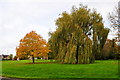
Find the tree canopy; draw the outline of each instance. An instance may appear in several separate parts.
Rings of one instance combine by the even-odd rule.
[[[119,59],[120,56],[118,55],[120,54],[119,51],[120,51],[119,48],[119,47],[116,43],[117,40],[113,39],[114,40],[107,39],[107,40],[102,51],[103,54],[101,59]]]
[[[93,63],[95,55],[97,55],[101,53],[100,51],[103,47],[105,43],[109,30],[105,28],[104,27],[102,16],[94,10],[92,12],[90,8],[89,10],[88,7],[81,4],[80,4],[79,8],[76,8],[74,5],[72,8],[71,13],[63,12],[60,17],[56,20],[56,24],[57,26],[56,31],[50,33],[49,43],[50,45],[50,49],[52,50],[52,54],[55,59],[59,62],[61,63],[78,64],[84,64]]]
[[[109,17],[108,18],[110,22],[112,29],[113,27],[115,31],[117,31],[116,35],[118,36],[116,37],[119,43],[120,39],[120,1],[118,4],[118,7],[115,7],[114,11],[110,13],[109,12]]]
[[[33,61],[34,64],[34,57],[43,56],[44,57],[48,57],[48,53],[51,51],[48,49],[48,45],[44,39],[34,31],[30,31],[32,32],[26,34],[26,36],[22,39],[20,40],[20,44],[19,45],[16,49],[16,53],[17,57],[23,57],[27,56],[28,58],[28,56],[32,57]]]

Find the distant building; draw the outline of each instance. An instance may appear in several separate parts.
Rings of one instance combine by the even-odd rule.
[[[10,59],[9,55],[2,55],[4,54],[0,55],[0,60],[9,60]]]

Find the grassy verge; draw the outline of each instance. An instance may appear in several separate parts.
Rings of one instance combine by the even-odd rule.
[[[94,64],[59,64],[55,63],[49,64],[25,64],[28,63],[33,62],[29,60],[22,60],[20,61],[3,61],[2,64],[2,76],[10,77],[21,78],[118,78],[118,61],[116,60],[96,60]],[[37,60],[36,63],[43,62],[50,62],[50,60]]]

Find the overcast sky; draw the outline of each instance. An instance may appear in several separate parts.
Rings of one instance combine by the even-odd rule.
[[[0,54],[16,54],[15,51],[16,46],[20,45],[19,44],[19,40],[23,38],[26,34],[33,30],[34,30],[39,34],[45,39],[48,40],[48,32],[50,31],[54,31],[56,27],[55,24],[55,20],[58,18],[59,14],[63,12],[64,11],[70,12],[72,5],[79,6],[80,3],[82,3],[92,9],[93,8],[94,8],[103,16],[105,27],[110,27],[107,17],[109,12],[112,12],[115,6],[117,6],[119,0],[0,0]],[[109,35],[108,39],[113,37]]]

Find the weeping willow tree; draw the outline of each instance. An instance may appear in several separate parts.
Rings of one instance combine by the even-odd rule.
[[[103,48],[105,44],[107,37],[108,37],[109,29],[104,27],[102,20],[103,20],[102,15],[101,17],[99,13],[98,15],[96,11],[94,11],[92,15],[93,17],[93,19],[92,19],[94,23],[92,26],[93,34],[92,39],[93,37],[92,41],[93,39],[93,49],[92,49],[95,59],[102,59],[102,56],[104,56],[104,53],[102,53]]]
[[[49,44],[52,51],[52,55],[57,61],[61,63],[74,64],[86,64],[93,63],[94,61],[94,57],[96,53],[94,53],[96,50],[98,53],[97,49],[99,44],[98,43],[98,38],[102,44],[103,42],[103,33],[100,33],[99,28],[102,30],[106,30],[102,22],[102,17],[96,11],[92,11],[85,6],[84,6],[81,4],[79,8],[73,7],[71,13],[63,12],[60,17],[56,20],[56,24],[57,26],[56,31],[50,33]],[[93,47],[96,48],[93,52]],[[100,40],[98,37],[99,34]],[[105,37],[106,39],[106,36]]]

